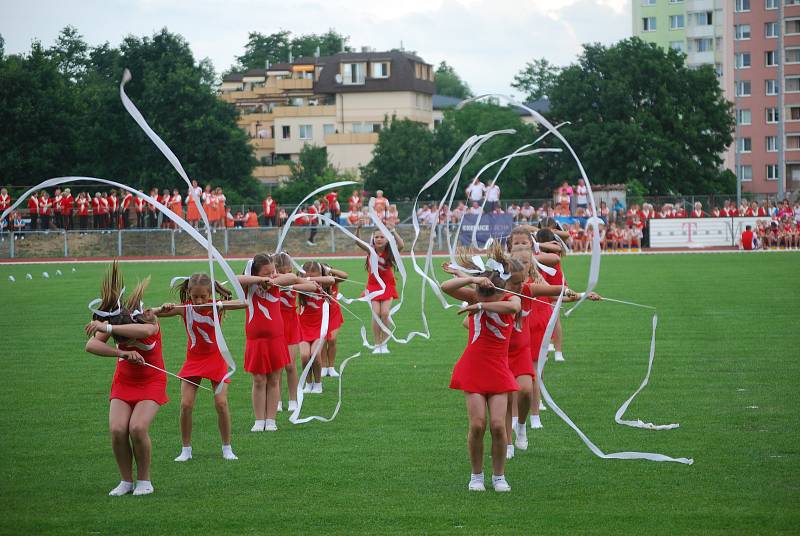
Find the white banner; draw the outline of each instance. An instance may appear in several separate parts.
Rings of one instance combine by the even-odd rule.
[[[734,232],[733,218],[674,218],[670,219],[653,219],[649,220],[650,230],[650,248],[697,248],[727,246],[734,246],[737,236]]]

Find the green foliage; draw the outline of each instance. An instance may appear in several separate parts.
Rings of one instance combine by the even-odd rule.
[[[117,49],[107,44],[89,48],[74,28],[66,27],[53,47],[47,50],[35,41],[29,54],[4,58],[0,62],[0,118],[5,127],[0,134],[0,160],[5,184],[30,185],[52,176],[78,174],[118,180],[141,189],[175,187],[184,190],[182,182],[171,166],[124,110],[119,99],[119,84],[124,68],[131,69],[133,79],[126,87],[126,91],[154,129],[178,156],[190,177],[225,189],[229,198],[258,196],[262,186],[250,177],[255,161],[246,134],[236,126],[236,109],[216,98],[212,85],[215,73],[207,60],[197,63],[183,38],[164,29],[148,37],[127,36]]]
[[[525,94],[525,99],[529,101],[534,101],[550,95],[550,93],[562,69],[554,65],[544,58],[539,58],[527,63],[519,73],[514,76],[514,81],[511,86],[521,91]]]
[[[275,198],[281,203],[298,203],[312,191],[320,187],[342,179],[328,161],[326,148],[307,144],[301,149],[298,162],[291,162],[292,175],[287,182],[280,185],[275,194]]]
[[[685,193],[731,193],[731,180],[720,171],[723,150],[732,142],[733,120],[730,103],[725,100],[712,67],[690,68],[685,65],[683,54],[632,38],[610,46],[586,45],[577,63],[562,70],[551,92],[552,114],[560,121],[571,121],[562,130],[580,157],[591,179],[597,183],[618,183],[636,179],[642,183],[649,194]],[[560,171],[561,177],[574,175],[574,163],[563,154]]]
[[[231,67],[230,72],[243,71],[256,68],[265,68],[266,62],[275,63],[288,62],[290,50],[295,58],[306,56],[313,56],[318,48],[321,56],[332,55],[343,50],[348,51],[353,49],[346,45],[350,37],[338,33],[333,29],[329,29],[325,34],[306,34],[293,37],[291,31],[283,30],[270,34],[263,34],[259,32],[250,32],[242,55],[237,57],[237,64]]]
[[[647,194],[647,188],[636,178],[628,180],[625,184],[626,192],[626,198],[628,205],[635,204],[641,204],[644,202],[644,198]]]
[[[435,76],[436,94],[463,99],[473,96],[467,83],[463,81],[455,71],[453,67],[442,61],[436,69]]]

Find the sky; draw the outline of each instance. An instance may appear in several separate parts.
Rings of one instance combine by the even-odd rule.
[[[417,52],[424,60],[435,65],[444,60],[453,67],[476,94],[499,93],[519,95],[510,85],[514,76],[530,59],[543,57],[557,65],[571,64],[580,52],[582,43],[597,42],[609,44],[631,35],[631,0],[292,0],[136,0],[36,1],[0,0],[0,33],[5,40],[6,55],[28,51],[33,40],[38,39],[46,46],[52,45],[61,27],[74,25],[91,46],[108,41],[115,47],[126,34],[148,35],[166,26],[170,31],[181,34],[189,43],[197,59],[210,58],[218,73],[228,68],[242,52],[249,31],[269,33],[284,29],[297,34],[326,32],[330,27],[349,37],[352,47],[370,46],[378,51],[401,47]]]

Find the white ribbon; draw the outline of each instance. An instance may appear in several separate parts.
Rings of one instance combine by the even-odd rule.
[[[108,312],[96,309],[97,306],[102,303],[102,299],[98,298],[91,301],[88,305],[89,310],[94,314],[101,317],[110,317],[114,316],[119,315],[122,309],[121,299],[125,291],[125,286],[120,291],[117,301],[115,310]]]

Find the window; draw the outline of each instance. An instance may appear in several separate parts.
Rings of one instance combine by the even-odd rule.
[[[767,10],[778,9],[778,0],[765,0],[765,9]]]
[[[787,76],[784,80],[784,91],[788,93],[795,93],[800,92],[800,76]]]
[[[713,40],[710,38],[702,38],[700,39],[693,39],[689,41],[689,51],[701,52],[705,52],[713,50]]]
[[[779,121],[779,117],[778,108],[766,108],[766,123],[770,124],[772,123],[776,123]]]
[[[657,2],[657,0],[642,0],[641,3],[642,6],[655,6]]]
[[[735,64],[737,69],[747,68],[751,67],[751,56],[750,52],[735,53]]]
[[[742,125],[751,125],[751,109],[738,109],[737,112],[737,124]]]
[[[347,85],[364,84],[365,82],[365,63],[343,63],[343,83]]]
[[[682,52],[684,52],[684,41],[673,41],[669,43],[670,48],[677,51]]]
[[[748,153],[752,151],[752,142],[751,138],[747,137],[737,138],[737,149],[739,153]]]
[[[800,0],[785,0],[785,5],[788,6],[793,6],[800,5]]]
[[[791,19],[786,19],[785,24],[785,35],[793,35],[800,34],[800,19],[796,18]]]
[[[800,63],[800,48],[787,48],[785,51],[785,63],[789,64],[793,64]]]
[[[723,76],[723,67],[721,63],[715,63],[715,72],[717,77],[720,78]]]
[[[372,125],[371,123],[352,123],[352,132],[356,134],[371,133],[373,132]]]
[[[766,167],[766,176],[767,180],[777,180],[778,178],[778,165],[774,164],[768,164]]]
[[[777,136],[765,136],[766,150],[768,152],[777,152],[778,150]]]
[[[743,24],[739,25],[735,25],[735,35],[737,40],[749,40],[751,37],[751,28],[749,24]]]
[[[679,4],[684,2],[684,0],[669,0],[669,3],[672,4]]]
[[[690,24],[697,26],[705,26],[713,24],[713,11],[705,11],[703,12],[696,12],[689,15]]]
[[[766,51],[765,54],[765,66],[769,67],[778,65],[777,64],[777,55],[776,51]]]
[[[299,139],[304,140],[308,140],[312,139],[313,134],[312,125],[299,125]]]
[[[752,165],[739,165],[737,175],[741,181],[752,181]]]
[[[769,96],[773,96],[778,94],[778,88],[777,81],[773,79],[765,80],[765,94]]]
[[[334,124],[324,124],[323,127],[323,135],[328,136],[326,135],[331,135],[336,133],[336,129]]]
[[[389,62],[378,62],[376,63],[372,63],[372,78],[389,78]]]
[[[290,139],[290,127],[291,126],[286,125],[282,126],[282,139]]]
[[[736,91],[736,96],[751,96],[751,81],[747,80],[741,80],[737,82]]]
[[[786,136],[786,151],[793,151],[800,150],[800,134],[791,134]]]
[[[750,0],[736,0],[735,7],[735,11],[738,12],[746,12],[750,11]]]
[[[642,19],[642,30],[645,32],[656,31],[656,17],[646,17]]]
[[[681,29],[685,28],[685,19],[684,15],[680,14],[680,15],[669,15],[670,29],[672,30]]]
[[[769,22],[765,24],[765,38],[778,38],[778,26],[777,22]]]
[[[800,106],[788,106],[786,109],[787,113],[786,114],[787,116],[786,121],[800,121]]]

